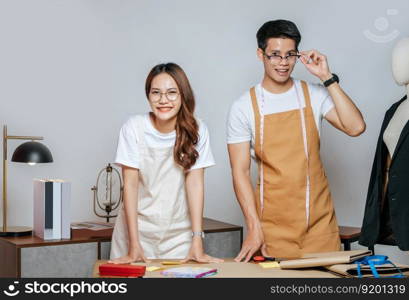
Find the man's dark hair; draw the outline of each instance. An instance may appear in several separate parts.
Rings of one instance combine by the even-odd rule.
[[[273,20],[265,23],[260,27],[256,34],[258,46],[260,48],[264,51],[267,46],[267,42],[269,38],[288,38],[294,40],[296,45],[296,50],[298,50],[298,46],[301,40],[301,35],[297,27],[293,22],[286,20]]]

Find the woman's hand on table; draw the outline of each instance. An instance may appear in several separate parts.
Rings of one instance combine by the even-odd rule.
[[[192,245],[186,258],[182,260],[181,259],[181,263],[185,263],[189,261],[195,261],[201,263],[220,263],[224,261],[223,259],[216,258],[208,255],[204,253],[203,246],[202,238],[198,236],[194,236],[196,237],[193,237]]]
[[[130,249],[130,250],[128,254],[118,258],[113,259],[108,261],[108,263],[121,264],[125,264],[135,262],[144,262],[146,263],[150,262],[145,256],[143,252],[142,246],[138,246],[133,249]]]

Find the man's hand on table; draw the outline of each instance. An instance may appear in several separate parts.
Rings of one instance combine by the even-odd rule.
[[[261,226],[256,226],[253,228],[249,228],[247,235],[244,242],[243,243],[241,250],[235,259],[236,262],[241,262],[244,258],[244,262],[248,262],[252,257],[256,251],[258,251],[261,247],[262,254],[265,255],[265,249],[263,232],[262,231]]]

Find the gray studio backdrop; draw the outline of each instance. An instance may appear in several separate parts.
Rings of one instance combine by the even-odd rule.
[[[262,78],[262,66],[256,57],[256,31],[265,21],[279,18],[290,19],[298,25],[302,35],[301,50],[316,48],[327,55],[331,69],[339,75],[342,85],[364,114],[367,125],[366,133],[357,138],[351,138],[339,132],[324,122],[322,134],[322,155],[333,194],[339,225],[361,226],[369,177],[379,130],[386,109],[404,95],[404,89],[396,85],[392,77],[390,64],[392,48],[398,39],[409,35],[409,1],[270,1],[183,1],[13,0],[0,0],[0,124],[8,124],[10,135],[41,135],[45,137],[44,143],[51,149],[55,160],[53,164],[32,167],[9,162],[9,225],[32,225],[32,178],[60,178],[72,181],[72,217],[74,221],[97,219],[92,212],[92,187],[95,183],[98,171],[114,159],[118,133],[123,122],[132,114],[145,112],[149,109],[144,93],[144,80],[151,67],[157,63],[172,61],[181,65],[188,74],[197,97],[197,115],[207,123],[211,134],[211,143],[217,165],[206,171],[205,216],[237,224],[243,224],[243,219],[233,191],[225,139],[225,124],[229,107],[236,98]],[[397,261],[409,263],[409,256],[394,247],[377,247],[378,251],[389,255]],[[294,72],[295,77],[317,82],[299,63]],[[9,156],[18,144],[12,140],[9,145]]]

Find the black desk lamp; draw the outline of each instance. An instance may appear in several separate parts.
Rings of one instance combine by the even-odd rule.
[[[37,163],[48,163],[53,162],[53,158],[48,148],[44,145],[38,142],[34,142],[37,140],[43,140],[43,137],[25,136],[9,136],[7,133],[7,127],[6,124],[3,128],[3,226],[0,232],[0,236],[17,236],[32,235],[32,228],[23,226],[7,226],[7,142],[9,139],[30,140],[30,142],[26,142],[17,147],[13,154],[11,161],[15,162],[26,163],[30,165],[34,165]]]

